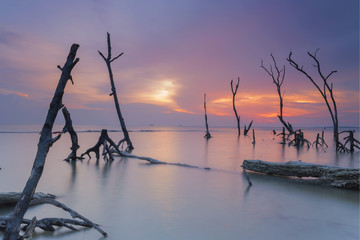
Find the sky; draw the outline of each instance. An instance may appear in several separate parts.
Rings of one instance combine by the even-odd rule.
[[[260,67],[262,59],[265,67],[269,68],[272,61],[270,54],[274,55],[279,67],[285,66],[286,73],[282,89],[284,96],[284,119],[295,127],[318,126],[332,126],[331,118],[324,101],[315,87],[304,75],[294,69],[286,60],[291,50],[293,59],[321,84],[319,76],[307,51],[313,53],[319,48],[317,55],[324,75],[337,70],[328,81],[332,83],[337,106],[340,126],[359,126],[359,0],[187,0],[177,1],[155,0],[140,1],[132,0],[109,0],[47,1],[43,0],[23,1],[2,0],[0,17],[0,124],[39,124],[43,123],[60,75],[57,65],[63,65],[72,43],[78,43],[80,47],[78,53],[80,61],[72,71],[75,85],[67,84],[63,101],[71,114],[74,125],[113,125],[118,123],[113,100],[106,65],[97,50],[107,54],[106,32],[111,34],[113,56],[125,52],[121,57],[111,64],[122,113],[128,126],[161,125],[204,126],[203,94],[207,95],[208,122],[210,126],[236,126],[236,121],[232,108],[232,97],[230,81],[240,79],[239,89],[236,98],[236,107],[241,119],[242,126],[254,119],[254,126],[282,126],[276,116],[279,112],[279,98],[270,76]]]

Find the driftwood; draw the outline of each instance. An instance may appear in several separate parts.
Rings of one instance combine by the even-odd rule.
[[[100,147],[103,146],[103,149],[102,154],[105,160],[114,160],[113,153],[114,152],[109,149],[112,147],[114,148],[116,152],[120,153],[120,151],[118,147],[110,137],[108,136],[107,129],[102,129],[100,136],[96,144],[92,147],[85,151],[81,156],[82,158],[84,155],[88,155],[91,160],[91,156],[90,153],[93,152],[95,153],[97,161],[99,160],[100,156]],[[108,144],[109,142],[109,146]]]
[[[170,163],[162,161],[149,157],[140,156],[132,154],[126,151],[121,151],[115,144],[108,135],[106,129],[102,129],[99,139],[96,144],[81,155],[81,156],[88,155],[89,159],[91,159],[91,157],[90,153],[93,152],[96,154],[97,161],[99,160],[100,156],[100,150],[101,146],[103,147],[102,156],[103,156],[105,161],[114,160],[114,157],[117,156],[130,158],[134,158],[146,161],[151,164],[162,164],[178,166],[184,167],[197,168],[202,169],[209,170],[212,168],[206,167],[201,167],[193,165],[180,163]],[[109,142],[109,145],[107,145],[107,142]]]
[[[124,134],[124,138],[123,139],[119,141],[118,146],[119,146],[124,142],[128,143],[127,144],[127,149],[130,150],[134,149],[132,142],[131,142],[129,134],[125,124],[125,121],[122,115],[119,104],[117,95],[111,67],[111,63],[122,55],[124,54],[122,53],[117,56],[113,58],[112,59],[111,50],[111,46],[110,35],[108,32],[107,34],[108,55],[105,59],[105,56],[99,51],[98,51],[101,56],[105,62],[107,66],[111,85],[111,91],[110,96],[113,96],[117,113],[123,133]]]
[[[234,90],[233,84],[233,80],[231,80],[231,89],[233,96],[233,109],[237,122],[238,135],[240,136],[240,115],[238,115],[235,105],[235,99],[237,91],[239,86],[240,79],[238,76],[238,80],[237,83],[235,87],[235,88]]]
[[[278,115],[279,120],[288,131],[291,135],[293,132],[293,128],[291,124],[283,119],[283,97],[284,93],[281,92],[281,87],[283,83],[285,75],[285,66],[284,64],[283,69],[280,70],[277,65],[276,61],[273,55],[271,53],[270,55],[273,61],[275,70],[276,70],[276,75],[273,71],[272,65],[270,65],[270,69],[265,68],[263,64],[263,61],[261,61],[261,65],[260,67],[264,69],[272,79],[277,88],[277,92],[280,100],[280,115]]]
[[[20,199],[21,193],[19,192],[1,192],[0,195],[0,206],[17,204],[15,203]],[[38,192],[32,196],[32,200],[44,198],[55,198],[55,195]]]
[[[206,94],[204,94],[204,105],[205,117],[205,121],[206,133],[204,137],[207,139],[211,138],[212,137],[209,131],[207,118],[206,103]]]
[[[360,173],[358,168],[347,168],[335,166],[323,165],[318,164],[306,163],[299,161],[292,161],[284,163],[269,162],[258,160],[244,160],[242,168],[247,170],[273,175],[274,175],[303,178],[309,178],[302,180],[303,182],[316,183],[328,185],[334,187],[342,188],[347,189],[354,189],[359,190]]]
[[[71,215],[73,219],[59,218],[45,218],[37,220],[35,216],[32,220],[26,219],[22,219],[21,224],[23,224],[21,228],[25,232],[19,239],[31,238],[32,234],[37,227],[45,231],[55,231],[55,226],[60,227],[65,227],[75,231],[77,230],[74,226],[92,227],[99,231],[103,236],[108,236],[99,226],[80,214],[75,211],[64,204],[54,199],[55,197],[54,195],[41,193],[35,193],[29,205],[49,204],[62,209],[67,212]],[[22,193],[6,193],[2,195],[7,204],[14,204],[13,200],[15,199],[15,203],[20,197]],[[9,220],[9,217],[0,217],[0,230],[4,230],[6,228],[6,224]],[[81,220],[77,220],[77,218]]]

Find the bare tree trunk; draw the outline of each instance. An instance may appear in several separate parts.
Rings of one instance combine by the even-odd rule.
[[[16,204],[19,199],[20,199],[21,195],[21,193],[19,192],[7,192],[5,193],[0,193],[0,206]],[[40,192],[33,193],[32,200],[36,199],[45,198],[55,198],[55,196],[51,194],[48,194]]]
[[[65,119],[65,125],[63,131],[62,131],[63,133],[68,132],[70,135],[71,140],[72,144],[71,148],[71,152],[67,158],[65,160],[67,161],[72,160],[76,160],[78,159],[77,155],[77,151],[80,147],[78,144],[78,137],[76,132],[73,127],[72,122],[69,111],[65,107],[62,108],[63,115]]]
[[[337,151],[344,152],[354,152],[355,150],[355,148],[360,149],[360,141],[356,140],[354,136],[354,131],[352,130],[348,130],[350,131],[343,131],[338,134],[346,133],[350,134],[346,137],[344,137],[345,142],[343,145],[340,141],[340,139],[337,143]],[[349,147],[346,146],[349,145]]]
[[[126,127],[125,122],[122,115],[119,104],[115,86],[111,66],[111,62],[112,62],[121,56],[123,53],[119,54],[116,58],[112,58],[111,53],[111,48],[110,35],[108,32],[107,34],[108,55],[107,58],[99,51],[98,51],[101,56],[104,60],[107,66],[110,80],[111,84],[111,92],[110,96],[112,95],[114,99],[116,110],[124,136],[124,139],[120,140],[118,147],[122,142],[126,141],[127,145],[127,149],[131,150],[134,149],[133,145],[130,139],[128,131]]]
[[[240,115],[238,115],[235,105],[235,98],[239,85],[240,79],[238,76],[238,81],[235,87],[235,89],[234,91],[233,84],[233,80],[231,80],[231,88],[233,96],[233,109],[237,122],[238,135],[240,136],[240,131],[241,133],[240,126]]]
[[[261,61],[261,65],[260,67],[264,69],[269,75],[272,79],[277,88],[277,92],[279,97],[280,103],[280,115],[278,115],[278,117],[280,121],[287,130],[288,130],[289,134],[293,134],[293,128],[291,124],[283,119],[283,93],[281,93],[281,86],[283,83],[285,75],[285,65],[284,65],[282,70],[279,69],[277,65],[276,61],[273,55],[271,54],[272,59],[274,63],[274,65],[276,72],[276,77],[273,71],[272,65],[270,65],[270,70],[264,67],[263,62],[264,61]]]
[[[204,94],[204,105],[205,115],[205,119],[206,133],[204,137],[207,139],[208,139],[212,137],[209,131],[207,118],[206,103],[206,94]]]
[[[256,130],[252,129],[253,136],[252,134],[253,138],[253,142],[252,143],[254,146],[256,142],[255,135],[255,131]]]
[[[29,206],[30,201],[35,191],[43,171],[47,154],[53,142],[52,135],[52,128],[58,112],[63,105],[62,100],[64,90],[68,80],[72,80],[71,73],[72,70],[79,60],[79,58],[75,58],[79,45],[74,43],[71,47],[67,60],[63,67],[58,66],[62,73],[59,81],[46,118],[45,123],[42,129],[36,156],[31,173],[20,198],[11,214],[10,214],[6,225],[6,229],[4,235],[4,239],[17,240],[21,238],[19,234],[21,222]]]
[[[291,51],[287,59],[287,60],[290,64],[292,66],[297,70],[305,75],[313,84],[318,90],[325,101],[327,107],[331,116],[331,117],[333,124],[333,133],[336,143],[339,141],[338,122],[337,108],[333,93],[333,84],[327,82],[328,79],[332,74],[337,72],[336,70],[332,71],[326,76],[324,76],[322,72],[320,67],[320,63],[317,58],[316,54],[319,49],[317,49],[314,54],[307,52],[308,55],[314,60],[316,64],[314,65],[317,69],[318,73],[320,76],[322,80],[323,84],[322,88],[317,84],[309,74],[292,59],[292,53]],[[331,98],[332,107],[330,104],[328,99],[329,95],[327,94],[330,94],[330,100]]]
[[[252,125],[253,121],[254,120],[252,120],[247,128],[245,124],[244,125],[244,136],[247,136],[248,132],[250,129]]]

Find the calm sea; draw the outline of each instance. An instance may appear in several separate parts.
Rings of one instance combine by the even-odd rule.
[[[240,167],[244,159],[257,159],[276,162],[297,161],[352,167],[360,167],[359,152],[351,154],[336,153],[333,145],[331,128],[324,130],[328,148],[296,147],[280,144],[281,139],[272,134],[272,129],[255,129],[256,145],[252,144],[252,131],[248,137],[238,136],[235,128],[210,128],[213,137],[207,141],[203,138],[204,132],[202,128],[194,127],[165,127],[147,126],[145,127],[129,127],[132,141],[135,147],[132,154],[150,157],[170,163],[183,163],[212,169],[208,170],[170,165],[152,165],[142,160],[118,157],[111,164],[101,160],[97,163],[95,157],[74,163],[69,163],[62,160],[70,153],[70,138],[66,134],[50,149],[43,175],[38,186],[37,191],[55,194],[59,200],[100,225],[109,235],[108,239],[280,239],[359,239],[359,192],[299,183],[280,177],[250,174],[254,186],[249,187]],[[40,126],[0,126],[0,192],[15,191],[22,191],[31,169],[37,148]],[[36,232],[35,239],[102,239],[101,235],[94,229],[85,229],[75,232],[62,228],[53,233]],[[99,136],[101,128],[117,129],[111,126],[81,126],[76,128],[79,132],[80,154],[95,144]],[[46,205],[29,208],[26,218],[63,217],[70,217],[66,212]],[[306,139],[313,142],[321,128],[304,130]],[[109,132],[110,137],[117,141],[122,137],[122,132]],[[0,215],[6,215],[12,210],[8,208],[0,208]],[[53,131],[62,129],[58,127]]]

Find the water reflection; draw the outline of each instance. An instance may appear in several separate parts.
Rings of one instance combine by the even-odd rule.
[[[76,179],[77,172],[76,167],[77,161],[68,161],[68,162],[66,161],[71,168],[71,176],[69,180],[69,185],[68,190],[71,191],[73,190],[75,181]]]

